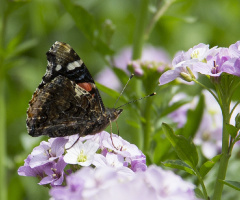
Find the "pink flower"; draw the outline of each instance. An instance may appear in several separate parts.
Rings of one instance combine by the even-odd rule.
[[[34,167],[40,166],[53,161],[57,159],[64,154],[64,147],[68,140],[62,137],[58,137],[60,138],[52,138],[47,141],[49,142],[42,141],[39,146],[34,148],[31,154],[32,156],[32,158],[29,164],[29,166],[33,168]]]
[[[130,176],[123,171],[119,171],[119,168],[109,168],[107,167],[94,169],[87,167],[80,170],[78,172],[67,177],[67,187],[60,187],[51,189],[50,193],[55,200],[62,199],[76,199],[78,193],[78,199],[86,200],[87,199],[96,200],[100,199],[109,200],[115,199],[116,200],[128,199],[135,200],[143,200],[147,199],[154,200],[162,199],[171,200],[173,199],[178,200],[196,200],[193,189],[195,187],[190,183],[186,182],[179,176],[170,171],[165,171],[159,167],[152,165],[144,172],[139,172],[135,173]]]
[[[52,185],[50,186],[62,185],[64,178],[65,172],[64,174],[64,169],[67,164],[67,163],[64,162],[63,157],[60,157],[56,164],[54,161],[51,166],[50,164],[46,169],[45,167],[44,171],[47,176],[42,179],[39,184],[41,185],[50,184]]]
[[[174,58],[172,64],[174,69],[169,70],[162,74],[159,80],[160,84],[161,85],[165,84],[174,80],[177,78],[181,78],[187,81],[192,81],[192,76],[187,69],[187,66],[194,74],[197,72],[214,77],[218,77],[224,72],[231,75],[240,76],[240,50],[239,52],[240,47],[240,43],[239,41],[227,48],[220,48],[214,47],[210,49],[208,45],[202,44],[197,45],[190,49],[186,52],[181,52],[177,54]]]

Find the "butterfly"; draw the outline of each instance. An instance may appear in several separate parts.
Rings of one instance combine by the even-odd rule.
[[[34,93],[29,103],[29,107],[27,111],[27,118],[26,122],[29,135],[35,137],[43,135],[46,135],[50,137],[59,137],[68,136],[76,134],[80,136],[90,135],[98,133],[104,130],[109,124],[117,119],[123,110],[121,109],[109,108],[105,108],[98,90],[93,79],[86,66],[71,46],[63,42],[56,41],[47,53],[46,52],[48,62],[46,72],[42,79],[42,81]]]

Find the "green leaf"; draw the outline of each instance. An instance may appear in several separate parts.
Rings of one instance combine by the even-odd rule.
[[[180,160],[169,160],[167,161],[162,163],[164,166],[173,168],[182,170],[193,175],[196,175],[195,171],[188,165],[184,162]]]
[[[116,99],[121,95],[116,91],[105,86],[97,82],[95,82],[96,85],[98,89],[112,97]]]
[[[214,157],[210,160],[204,163],[201,167],[199,171],[202,178],[208,173],[220,158],[221,158],[222,154],[218,155]]]
[[[195,109],[196,110],[189,110],[188,113],[187,117],[187,121],[182,131],[182,134],[184,134],[184,136],[188,138],[188,137],[192,136],[193,137],[196,133],[201,122],[202,117],[204,109],[204,97],[205,96],[201,95],[198,103]]]
[[[223,180],[219,180],[219,181],[232,188],[236,190],[240,191],[240,182],[234,181]]]
[[[194,144],[182,136],[178,135],[175,135],[171,127],[170,128],[167,124],[163,123],[162,125],[164,133],[175,149],[176,152],[178,156],[181,160],[185,162],[189,165],[194,169],[198,163],[198,156],[196,148]]]
[[[202,192],[199,188],[195,188],[194,191],[197,198],[201,199],[205,199],[205,198]]]
[[[86,10],[81,6],[73,3],[71,0],[61,0],[61,1],[64,6],[66,10],[72,17],[75,22],[75,23],[78,28],[92,44],[95,47],[96,51],[100,52],[104,55],[108,55],[113,54],[113,52],[109,47],[100,37],[100,30],[93,16]]]
[[[114,72],[119,79],[123,84],[126,84],[129,79],[129,77],[124,70],[120,69],[116,67],[115,67],[113,68],[112,68]]]
[[[234,138],[235,138],[238,132],[238,129],[234,126],[230,124],[226,124],[226,128],[229,134]]]
[[[128,124],[133,127],[137,129],[140,129],[140,124],[135,121],[131,120],[125,120],[127,124]]]
[[[177,102],[172,104],[173,105],[169,106],[164,110],[163,111],[161,114],[162,117],[167,115],[172,112],[176,110],[183,105],[187,103],[189,103],[189,101],[187,100],[181,100]]]
[[[94,31],[96,31],[98,29],[93,16],[86,10],[81,6],[79,5],[73,4],[71,0],[61,0],[62,3],[69,14],[71,15],[75,22],[77,27],[84,33],[87,38],[91,40],[92,39],[94,38]]]

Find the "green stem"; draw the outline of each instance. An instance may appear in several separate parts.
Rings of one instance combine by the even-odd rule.
[[[148,16],[148,8],[149,0],[141,0],[139,9],[136,23],[136,27],[134,35],[133,48],[132,58],[133,60],[140,59],[141,57],[143,47],[144,43],[144,30],[147,22]],[[137,96],[140,96],[141,94],[141,82],[137,80],[132,83],[136,84],[133,86],[135,90]],[[142,132],[140,129],[140,131],[138,134],[138,141],[136,141],[136,142],[140,149],[142,149],[143,143],[143,139],[144,137]]]
[[[222,101],[223,103],[222,108],[223,120],[222,139],[222,156],[220,162],[217,178],[216,177],[214,192],[212,200],[220,200],[222,195],[223,187],[223,183],[218,180],[224,180],[226,175],[227,168],[229,160],[229,159],[231,155],[229,151],[229,135],[227,129],[227,123],[229,123],[230,118],[229,109],[229,105],[227,102],[227,95],[223,96],[222,97]]]
[[[0,199],[4,200],[7,199],[7,189],[6,168],[6,120],[6,110],[5,89],[5,84],[4,71],[3,60],[4,62],[3,54],[1,54],[0,57]],[[0,49],[3,53],[4,51],[4,44],[6,32],[7,18],[5,10],[6,10],[6,4],[4,0],[2,3],[1,1],[0,12],[0,20],[1,18],[0,27]]]
[[[139,10],[137,19],[135,33],[134,32],[133,50],[132,59],[135,60],[141,58],[142,50],[144,43],[144,30],[147,22],[148,16],[148,8],[149,0],[141,0],[140,6],[140,10]]]
[[[200,174],[197,169],[194,169],[194,170],[196,173],[200,184],[202,188],[203,194],[206,200],[208,200],[208,196],[206,188],[202,178]]]
[[[156,23],[163,15],[167,10],[176,0],[166,0],[168,1],[164,1],[164,3],[162,7],[162,3],[160,0],[157,8],[157,12],[155,13],[148,26],[146,29],[144,37],[146,41],[148,39],[151,32]]]
[[[6,160],[6,156],[5,158],[6,152],[6,118],[5,120],[6,112],[5,91],[5,81],[4,79],[0,79],[0,120],[0,199],[7,199],[7,190],[6,173],[5,169],[6,165],[5,166]],[[2,67],[1,65],[0,67]]]
[[[150,140],[152,131],[151,116],[151,109],[153,98],[148,98],[146,101],[146,102],[143,115],[144,115],[145,120],[146,121],[142,123],[144,135],[144,145],[143,150],[145,153],[149,150],[150,144]]]

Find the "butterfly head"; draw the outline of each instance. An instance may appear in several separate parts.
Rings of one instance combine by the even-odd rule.
[[[117,119],[121,113],[122,113],[123,109],[109,108],[106,109],[107,116],[109,116],[109,119],[112,121],[118,120]]]

